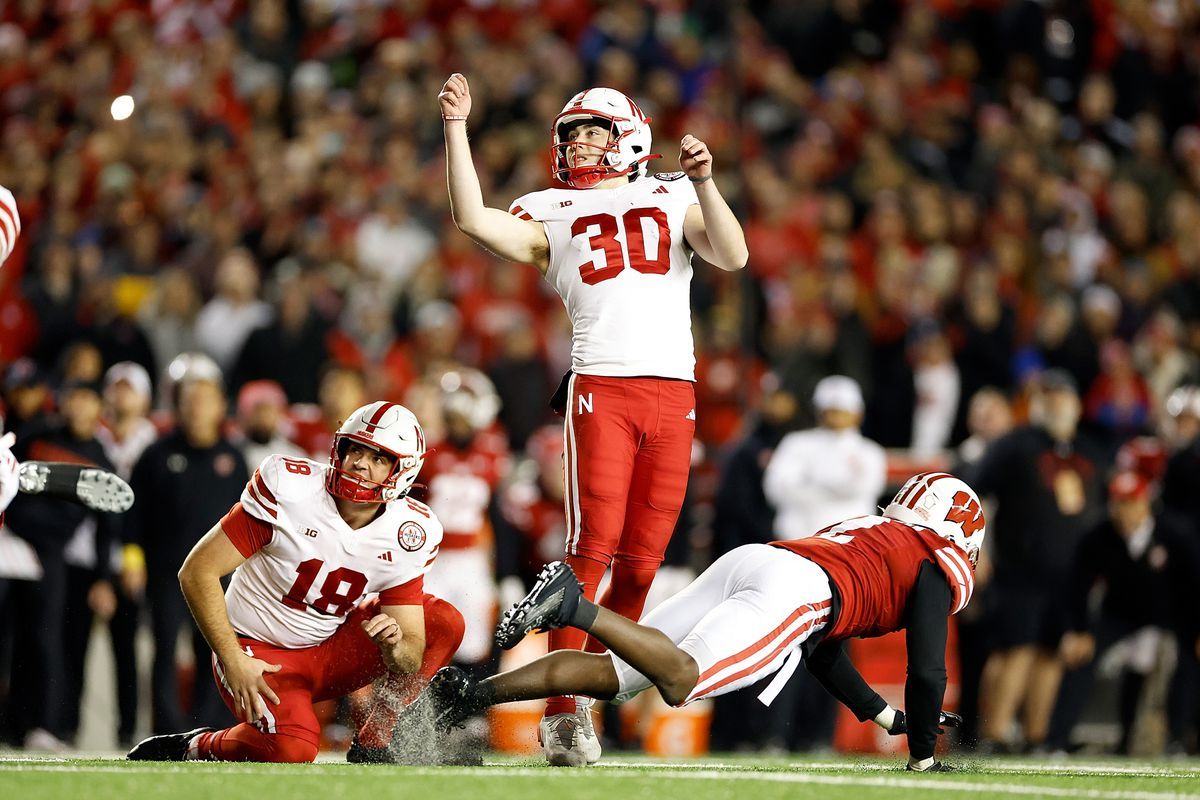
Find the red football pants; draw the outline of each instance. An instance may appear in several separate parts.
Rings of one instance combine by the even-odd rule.
[[[695,396],[692,382],[646,377],[611,377],[573,375],[569,383],[564,467],[566,472],[567,560],[576,570],[590,599],[595,599],[596,587],[607,566],[612,566],[612,584],[602,604],[634,620],[640,616],[649,586],[675,528],[687,486],[695,427]],[[580,649],[587,635],[573,628],[551,631],[550,649]],[[562,700],[549,705],[547,713],[559,713]]]
[[[281,700],[278,706],[266,700],[267,715],[253,724],[243,723],[202,736],[198,743],[200,757],[214,760],[294,763],[314,761],[319,749],[320,726],[312,705],[316,702],[341,697],[389,673],[378,648],[363,632],[360,624],[378,613],[378,600],[353,610],[336,633],[320,645],[303,649],[287,649],[246,638],[238,638],[245,652],[260,660],[283,667],[279,672],[265,674],[265,679]],[[424,596],[426,647],[422,664],[415,676],[390,675],[386,691],[413,691],[408,683],[423,685],[439,669],[449,663],[461,640],[465,629],[462,616],[450,603],[428,594]],[[387,727],[386,731],[374,731],[370,746],[384,745],[390,737],[395,705],[387,698],[378,698],[366,726]],[[222,665],[213,657],[213,674],[223,701],[236,716],[233,698],[224,685]]]

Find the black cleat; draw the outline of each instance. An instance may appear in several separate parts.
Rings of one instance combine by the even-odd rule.
[[[191,739],[200,734],[213,731],[212,727],[200,727],[184,733],[160,735],[147,738],[141,741],[130,750],[127,755],[127,760],[162,761],[184,761]]]
[[[462,726],[468,718],[482,710],[485,706],[471,701],[477,682],[467,672],[457,667],[449,666],[441,669],[435,674],[428,685],[409,706],[400,713],[396,728],[396,737],[407,731],[420,729],[422,724],[431,725],[434,731],[440,734],[448,733],[451,729]]]
[[[451,666],[439,670],[418,697],[398,714],[391,742],[384,748],[363,747],[355,738],[347,754],[347,761],[351,763],[380,764],[482,766],[482,745],[465,732],[453,730],[463,726],[467,719],[484,709],[487,704],[478,700],[477,682],[460,668]]]
[[[346,759],[348,763],[363,764],[380,764],[393,763],[389,756],[388,748],[368,747],[361,745],[356,735],[352,741],[347,753]]]
[[[906,766],[906,771],[924,773],[941,773],[958,772],[960,768],[952,766],[940,761],[935,761],[932,765],[922,770],[914,768],[911,763]]]
[[[579,605],[583,592],[582,587],[570,566],[562,562],[553,562],[544,567],[532,589],[525,597],[506,612],[496,629],[495,636],[496,643],[505,650],[511,649],[530,632],[561,628],[567,626]]]
[[[114,473],[100,468],[68,463],[37,461],[25,461],[20,466],[18,482],[19,490],[25,494],[39,494],[75,502],[95,511],[117,513],[128,510],[134,502],[134,494],[128,483]]]

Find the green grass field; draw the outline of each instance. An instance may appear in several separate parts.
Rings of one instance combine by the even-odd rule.
[[[919,775],[903,773],[898,760],[836,758],[819,761],[746,756],[711,756],[701,760],[661,761],[642,758],[605,758],[604,765],[583,770],[551,769],[531,759],[493,757],[481,768],[433,767],[368,767],[323,760],[315,765],[221,764],[209,763],[161,764],[133,763],[115,759],[31,758],[15,754],[0,757],[0,800],[135,800],[139,798],[246,800],[478,800],[493,798],[500,800],[666,800],[685,796],[689,800],[727,800],[818,797],[827,800],[909,797],[921,794],[942,797],[1002,798],[1023,797],[1159,800],[1200,796],[1200,762],[1076,761],[1054,762],[1019,759],[958,760],[964,770],[950,775]]]

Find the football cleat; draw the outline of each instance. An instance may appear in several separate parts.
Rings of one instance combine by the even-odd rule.
[[[567,767],[583,767],[588,765],[588,759],[581,745],[580,736],[583,725],[577,710],[575,713],[564,713],[543,717],[539,724],[538,737],[547,762],[550,766]]]
[[[130,750],[127,755],[127,760],[164,761],[181,761],[185,760],[191,741],[200,734],[214,731],[212,727],[200,727],[184,733],[160,735],[147,738],[141,741]]]
[[[595,701],[591,698],[580,696],[576,696],[577,714],[580,721],[580,726],[578,736],[578,744],[589,765],[597,763],[602,755],[602,749],[599,738],[595,730],[592,709]]]
[[[25,461],[20,466],[18,481],[20,492],[26,494],[39,494],[73,501],[99,512],[119,513],[128,510],[134,502],[134,494],[129,484],[115,474],[104,469],[68,463],[37,461]]]
[[[956,772],[960,769],[940,761],[934,761],[931,765],[923,769],[915,768],[911,762],[906,767],[906,771],[925,773],[939,773]]]
[[[509,650],[531,632],[560,628],[569,625],[582,597],[582,587],[570,566],[562,562],[552,562],[543,568],[531,591],[504,614],[495,632],[495,640],[502,649]]]
[[[399,713],[391,742],[383,750],[353,745],[346,758],[355,763],[470,765],[482,765],[481,749],[467,736],[458,736],[454,729],[463,727],[467,719],[483,710],[486,705],[477,700],[476,681],[460,668],[450,666],[440,670],[416,699]]]

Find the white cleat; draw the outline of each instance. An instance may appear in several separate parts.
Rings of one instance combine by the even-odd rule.
[[[582,726],[578,712],[557,714],[543,718],[539,724],[539,740],[549,766],[583,767],[588,765],[588,759],[580,745],[580,730]]]
[[[583,753],[589,765],[597,763],[602,755],[602,748],[593,723],[592,709],[595,701],[591,698],[576,696],[577,708],[576,714],[580,722],[577,738],[579,748]]]

